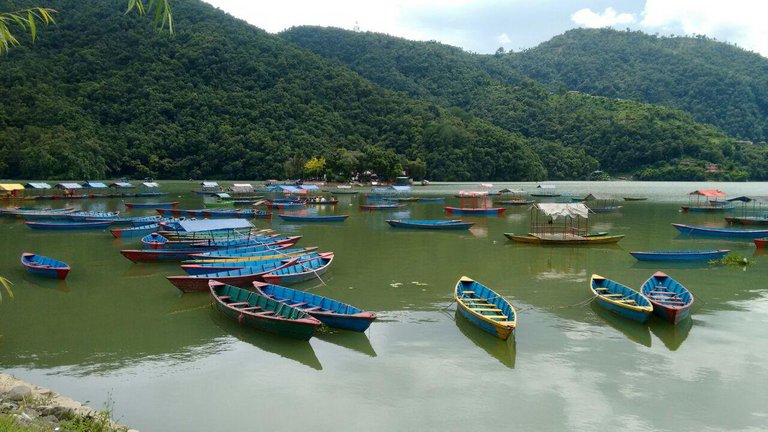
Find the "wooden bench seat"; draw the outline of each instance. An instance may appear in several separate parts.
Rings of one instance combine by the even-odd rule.
[[[318,311],[318,310],[323,308],[319,306],[318,306],[313,306],[315,307],[311,307],[303,310],[306,312]]]
[[[602,296],[609,297],[622,297],[625,295],[621,294],[613,293],[615,294],[602,294]]]
[[[473,291],[465,291],[467,290],[461,292],[464,294],[475,294],[475,292]]]
[[[303,306],[307,304],[307,302],[300,302],[302,303],[291,304],[288,306],[296,308],[297,307]]]
[[[498,308],[492,307],[489,308],[473,308],[472,310],[476,312],[500,312],[503,310]]]
[[[508,316],[504,315],[482,315],[486,318],[492,319],[493,320],[502,319],[507,320],[508,318]]]
[[[594,289],[597,291],[604,291],[608,290],[608,288],[600,287]]]
[[[234,303],[229,303],[228,305],[232,307],[237,307],[244,306],[250,304],[247,302],[238,302]]]
[[[257,306],[250,306],[252,307],[247,307],[239,309],[242,311],[251,311],[263,309],[261,307]]]
[[[260,312],[253,315],[262,316],[274,315],[276,313],[273,311],[263,311],[265,312]]]
[[[227,300],[231,298],[230,296],[220,296],[219,299],[223,300]]]

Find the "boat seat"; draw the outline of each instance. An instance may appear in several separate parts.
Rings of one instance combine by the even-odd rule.
[[[617,302],[628,303],[635,303],[637,302],[633,299],[627,299],[621,298],[623,299],[616,299]]]
[[[237,302],[235,303],[229,303],[228,305],[232,307],[238,307],[250,304],[247,302]]]
[[[315,307],[311,307],[303,310],[306,312],[316,311],[323,308],[319,306],[313,306]]]
[[[492,319],[494,320],[498,319],[502,319],[507,320],[508,318],[508,316],[504,315],[482,315],[486,318]]]
[[[230,296],[220,296],[219,299],[223,300],[227,300],[231,298]]]
[[[655,290],[653,291],[649,291],[649,293],[654,294],[658,294],[673,295],[677,295],[676,293],[664,290],[662,291]]]
[[[466,291],[462,291],[464,295],[465,294],[475,294],[475,291],[470,291],[464,290]]]
[[[242,311],[248,311],[259,310],[262,308],[258,306],[250,306],[252,307],[247,307],[239,309]]]
[[[494,312],[501,312],[502,310],[498,308],[492,307],[488,308],[473,308],[472,310],[476,312],[481,312],[485,311]]]
[[[288,306],[296,308],[297,307],[303,306],[307,304],[307,302],[301,302],[299,303],[291,304]]]
[[[253,315],[262,316],[272,315],[276,313],[273,311],[263,311],[265,312],[260,312]]]
[[[620,294],[614,293],[612,294],[602,294],[602,296],[609,297],[623,297],[623,294]]]
[[[594,289],[597,291],[601,291],[608,290],[608,288],[600,287]]]

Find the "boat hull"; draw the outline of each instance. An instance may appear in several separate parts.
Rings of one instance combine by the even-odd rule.
[[[338,215],[316,216],[289,215],[285,214],[278,214],[278,216],[284,220],[288,221],[309,222],[344,222],[350,215]]]
[[[597,305],[615,314],[628,319],[642,323],[647,322],[653,310],[652,304],[648,298],[639,292],[598,275],[593,274],[590,280],[590,289],[595,297],[594,300]]]
[[[611,236],[607,235],[601,236],[594,236],[559,238],[552,237],[550,238],[544,238],[536,236],[526,235],[516,235],[512,233],[505,233],[504,235],[509,239],[519,243],[534,244],[567,245],[586,245],[613,244],[619,242],[625,235],[615,235]]]
[[[107,221],[93,222],[32,222],[28,221],[24,223],[32,229],[45,230],[97,230],[106,228],[110,226],[111,222]]]
[[[516,327],[517,315],[513,307],[508,301],[492,290],[463,275],[456,284],[454,292],[454,299],[457,304],[457,311],[471,323],[480,329],[503,340],[507,340],[513,333]]]
[[[753,240],[757,248],[765,249],[768,242],[768,237],[764,238],[760,238],[756,239]]]
[[[768,229],[753,229],[731,228],[718,228],[680,224],[673,223],[672,225],[680,232],[684,234],[725,238],[748,239],[762,238],[768,236]]]
[[[428,220],[422,221],[396,220],[385,220],[389,225],[395,228],[417,229],[438,230],[466,230],[472,227],[475,223],[471,222],[465,222],[457,220],[455,221],[442,221],[444,220],[432,221]]]
[[[663,319],[676,324],[685,319],[690,315],[690,311],[694,301],[693,295],[682,285],[678,282],[662,272],[656,272],[644,283],[641,290],[642,294],[646,296],[653,305],[653,314]]]
[[[706,261],[720,259],[727,255],[731,251],[727,250],[691,250],[687,251],[664,251],[628,252],[639,261],[671,261],[675,262],[684,261]]]
[[[38,255],[31,253],[23,253],[21,257],[21,262],[28,273],[55,279],[64,280],[68,275],[71,269],[66,263],[43,256]]]
[[[502,214],[506,209],[502,207],[494,208],[472,208],[450,207],[448,206],[443,208],[447,213],[452,214],[476,215],[491,216],[497,216]]]

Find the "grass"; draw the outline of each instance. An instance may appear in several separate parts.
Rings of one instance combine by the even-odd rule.
[[[21,424],[17,423],[16,418],[13,416],[6,414],[0,414],[0,432],[38,432],[47,431],[51,429],[45,427],[32,424]]]
[[[741,266],[745,267],[753,264],[753,262],[747,258],[741,255],[732,253],[720,259],[714,260],[709,261],[710,264],[715,264],[737,266]]]

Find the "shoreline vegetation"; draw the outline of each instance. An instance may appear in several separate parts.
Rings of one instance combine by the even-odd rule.
[[[4,372],[0,372],[0,430],[12,432],[31,432],[57,430],[75,432],[139,432],[112,420],[110,408],[98,411],[73,399],[59,394],[50,389],[29,383]]]

